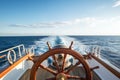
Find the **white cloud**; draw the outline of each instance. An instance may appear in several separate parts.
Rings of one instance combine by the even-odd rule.
[[[16,24],[11,24],[8,26],[17,27],[28,27],[28,25]]]
[[[26,27],[39,28],[50,28],[57,27],[61,26],[70,25],[71,23],[67,21],[64,21],[60,22],[48,22],[44,23],[32,24],[28,25],[18,24],[12,24],[8,26],[17,27]]]
[[[90,17],[86,17],[84,18],[78,18],[73,20],[67,21],[59,21],[55,22],[57,21],[53,22],[48,22],[40,23],[42,22],[35,24],[31,24],[27,25],[21,24],[12,24],[8,26],[15,27],[24,27],[37,28],[54,28],[64,26],[69,26],[73,25],[73,26],[77,24],[81,24],[90,25],[88,26],[95,24],[95,22],[97,22],[96,18]],[[99,22],[99,21],[98,20],[98,22]]]
[[[17,27],[26,27],[29,28],[27,27],[34,28],[54,28],[59,27],[57,28],[62,27],[71,26],[72,28],[72,25],[75,29],[75,26],[82,27],[97,27],[101,26],[102,27],[103,26],[116,27],[120,25],[120,16],[116,16],[118,17],[106,18],[98,18],[90,17],[78,18],[73,20],[67,21],[52,22],[39,23],[37,24],[24,25],[20,24],[12,24],[8,26]]]
[[[120,6],[120,0],[117,0],[112,7],[116,7]]]
[[[17,30],[17,26],[18,27],[22,27],[18,29],[26,29],[21,33],[27,33],[25,32],[31,33],[38,34],[36,33],[41,34],[57,34],[55,35],[59,34],[57,35],[62,34],[62,35],[65,34],[70,34],[68,35],[72,34],[70,35],[75,34],[83,34],[87,35],[91,34],[98,35],[104,34],[109,35],[115,34],[113,35],[120,35],[120,16],[116,16],[116,17],[103,18],[99,17],[89,17],[77,18],[73,20],[66,21],[48,22],[41,23],[41,22],[37,24],[23,25],[25,24],[13,24],[8,26],[16,27]],[[25,28],[23,27],[27,27],[27,29]],[[48,28],[50,29],[46,29],[46,28]],[[58,29],[55,28],[57,27]],[[45,29],[44,31],[44,27]],[[17,32],[19,31],[15,31]]]

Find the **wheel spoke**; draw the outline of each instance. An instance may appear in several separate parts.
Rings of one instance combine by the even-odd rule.
[[[40,65],[41,68],[53,74],[54,75],[58,74],[57,73],[51,69],[42,65]]]
[[[82,78],[79,80],[88,80],[86,78]]]
[[[75,65],[70,68],[67,72],[64,72],[67,74],[72,70],[78,66],[81,62],[79,60]]]
[[[82,78],[78,76],[75,76],[67,75],[67,78],[70,79],[76,79],[83,80],[87,80],[84,78]]]
[[[48,80],[56,80],[56,78],[54,77],[52,78],[45,79]]]
[[[82,79],[78,76],[67,75],[67,78],[70,79],[80,79],[80,80]]]
[[[57,63],[55,55],[52,56],[52,57],[54,61],[56,68],[58,71],[59,73],[60,71],[60,69],[58,63]]]
[[[64,54],[63,64],[62,69],[62,71],[64,71],[65,63],[65,61],[67,54]]]

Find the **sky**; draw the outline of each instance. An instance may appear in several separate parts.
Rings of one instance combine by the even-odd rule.
[[[31,35],[29,36],[36,35],[81,35],[120,35],[120,0],[0,0],[0,36],[22,36]]]

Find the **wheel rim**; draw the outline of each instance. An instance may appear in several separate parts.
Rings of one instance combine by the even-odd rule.
[[[79,60],[79,61],[83,66],[85,70],[86,78],[83,79],[84,80],[91,80],[92,78],[92,76],[89,65],[88,65],[81,55],[75,51],[68,48],[58,48],[56,49],[52,49],[41,55],[35,64],[33,65],[30,76],[30,80],[36,80],[36,72],[39,66],[40,67],[44,68],[44,66],[40,65],[40,64],[50,56],[60,53],[64,53],[64,55],[68,55],[67,54],[71,55]],[[54,75],[57,76],[59,74],[61,74],[61,72],[65,74],[67,77],[68,78],[76,78],[77,79],[78,78],[79,80],[78,76],[74,76],[66,75],[71,71],[68,71],[64,73],[64,72],[63,68],[62,71],[59,71],[58,69],[58,73],[56,73],[52,71],[48,70],[50,72]],[[77,64],[73,67],[73,68],[77,66]],[[52,79],[47,79],[50,80],[54,80]],[[81,77],[80,80],[82,80],[82,79]],[[64,63],[64,61],[62,62]],[[63,65],[64,68],[64,64]]]

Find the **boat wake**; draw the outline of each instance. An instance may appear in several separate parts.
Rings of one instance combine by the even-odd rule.
[[[95,40],[91,41],[84,39],[86,40],[81,40],[73,37],[63,36],[58,37],[60,36],[55,37],[57,36],[49,36],[51,37],[47,37],[42,39],[38,41],[33,42],[36,44],[30,46],[30,47],[33,46],[35,50],[35,54],[36,53],[35,55],[38,55],[42,54],[47,51],[48,51],[48,45],[47,47],[46,42],[49,42],[51,46],[52,47],[56,46],[54,45],[62,44],[66,45],[68,48],[72,40],[73,42],[74,40],[74,43],[72,47],[72,49],[80,53],[81,54],[88,54],[85,52],[92,52],[92,48],[99,47],[100,49],[100,58],[106,62],[107,63],[111,65],[111,64],[115,66],[120,69],[120,62],[119,64],[120,59],[120,55],[117,49],[116,49],[112,46],[107,46],[108,44],[108,42],[103,41],[103,43],[100,39],[100,41]]]
[[[73,42],[74,40],[74,43],[72,47],[73,49],[82,54],[86,54],[85,51],[87,47],[87,46],[81,43],[75,39],[70,37],[62,36],[64,37],[57,37],[54,36],[50,37],[44,38],[39,41],[35,41],[34,43],[36,43],[34,45],[30,45],[29,47],[33,47],[35,49],[35,53],[37,53],[34,55],[39,55],[44,53],[44,52],[48,51],[48,47],[46,43],[49,42],[51,46],[51,48],[59,44],[63,44],[67,46],[68,48],[70,45],[72,40]]]

